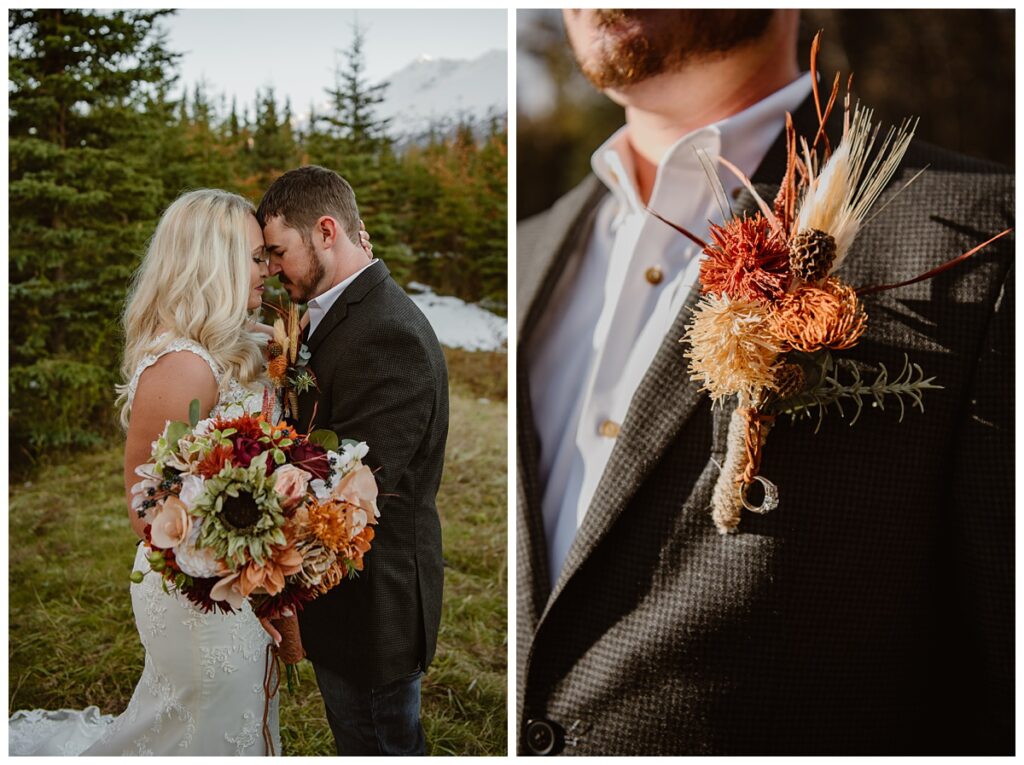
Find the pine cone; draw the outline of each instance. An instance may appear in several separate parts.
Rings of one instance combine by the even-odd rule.
[[[836,256],[836,243],[834,238],[828,233],[815,229],[808,229],[798,233],[790,242],[790,255],[789,259],[791,271],[805,282],[815,283],[826,277],[829,273]]]
[[[283,347],[277,342],[271,339],[268,343],[268,347],[269,357],[272,359],[279,357],[283,354]]]
[[[777,369],[775,373],[774,382],[776,390],[775,394],[778,400],[783,400],[802,391],[805,384],[805,376],[801,366],[793,363],[786,363]]]

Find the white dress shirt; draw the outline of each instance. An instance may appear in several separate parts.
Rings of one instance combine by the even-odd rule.
[[[699,276],[700,248],[685,237],[646,212],[637,188],[626,126],[621,128],[592,155],[592,169],[612,193],[600,204],[586,252],[566,265],[526,354],[533,412],[540,440],[539,478],[542,489],[541,506],[548,549],[552,588],[557,580],[573,540],[589,506],[633,396],[667,332]],[[786,112],[795,111],[812,89],[809,73],[738,114],[685,135],[670,148],[658,166],[649,208],[706,240],[709,220],[723,221],[710,183],[694,150],[703,149],[713,163],[723,156],[750,177],[783,129]],[[719,175],[728,194],[741,185],[733,174],[721,167]]]
[[[343,292],[360,274],[372,265],[378,261],[375,257],[363,267],[335,286],[318,296],[308,301],[307,307],[310,318],[308,337],[312,336],[320,322]]]

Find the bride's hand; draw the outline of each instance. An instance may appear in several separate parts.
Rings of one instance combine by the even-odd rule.
[[[361,246],[371,260],[373,256],[372,252],[373,246],[370,241],[370,237],[361,218],[359,222],[360,226],[359,236]]]
[[[281,640],[282,638],[280,633],[272,624],[270,618],[260,618],[259,620],[264,629],[272,639],[276,646],[280,646]]]

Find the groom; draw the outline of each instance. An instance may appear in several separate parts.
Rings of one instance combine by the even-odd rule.
[[[380,493],[380,522],[363,572],[305,606],[299,617],[303,644],[314,667],[339,755],[423,755],[426,747],[420,719],[420,679],[434,655],[441,612],[443,570],[440,525],[435,499],[441,479],[448,422],[447,371],[443,353],[428,321],[391,277],[385,264],[366,253],[360,244],[358,212],[353,188],[335,172],[313,165],[286,172],[269,187],[257,211],[270,259],[270,274],[279,276],[292,301],[307,303],[310,320],[306,339],[318,388],[299,397],[299,428],[330,428],[341,438],[367,442],[370,451],[365,461],[374,470]]]

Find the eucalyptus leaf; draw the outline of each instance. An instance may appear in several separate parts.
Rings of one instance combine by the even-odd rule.
[[[199,399],[194,399],[190,402],[189,409],[189,421],[192,428],[195,428],[200,419],[200,403]]]
[[[191,432],[191,428],[187,423],[176,421],[168,424],[166,431],[166,436],[168,444],[174,446],[182,438],[186,436]]]
[[[327,429],[319,429],[310,433],[307,439],[309,442],[320,446],[329,451],[337,451],[339,447],[339,440],[337,435],[334,431]]]

